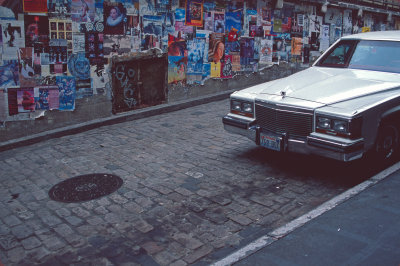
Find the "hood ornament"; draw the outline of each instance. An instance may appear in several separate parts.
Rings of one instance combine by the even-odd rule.
[[[280,93],[282,97],[282,99],[285,98],[286,94],[286,91],[281,91]]]

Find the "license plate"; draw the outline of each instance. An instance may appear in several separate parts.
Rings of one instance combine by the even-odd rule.
[[[272,150],[279,151],[281,150],[281,139],[278,137],[269,135],[262,133],[260,133],[260,145],[264,147]]]

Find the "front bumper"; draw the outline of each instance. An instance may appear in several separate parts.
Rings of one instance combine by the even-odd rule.
[[[285,151],[304,154],[312,154],[316,155],[341,161],[350,161],[361,158],[364,153],[364,139],[350,140],[329,136],[313,132],[310,135],[303,139],[298,138],[294,138],[286,134],[282,135],[283,147],[282,151]],[[224,129],[228,132],[245,136],[259,145],[259,132],[263,130],[257,125],[255,120],[242,119],[229,114],[223,117],[223,121]]]

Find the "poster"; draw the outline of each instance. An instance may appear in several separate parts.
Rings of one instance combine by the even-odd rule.
[[[94,22],[96,9],[95,8],[95,0],[71,0],[71,18],[73,22],[84,23],[90,23]]]
[[[328,8],[326,13],[325,14],[324,19],[324,23],[327,24],[333,24],[338,27],[342,27],[343,16],[341,10],[336,8],[330,8],[332,7]]]
[[[331,41],[330,30],[331,29],[329,25],[322,25],[322,29],[320,37],[320,44],[319,51],[322,52],[326,51],[329,47],[331,42],[335,41],[334,40],[334,36],[333,36]],[[333,33],[336,27],[335,25],[332,25],[332,29]]]
[[[149,34],[158,36],[162,35],[162,25],[163,19],[162,21],[162,16],[156,15],[147,15],[143,16],[143,33],[145,34]]]
[[[72,36],[73,50],[72,48],[73,53],[84,52],[85,52],[86,46],[85,34],[83,33],[74,33]]]
[[[73,54],[71,55],[69,60],[68,61],[68,68],[72,76],[79,80],[83,80],[91,78],[90,77],[90,65],[89,60],[85,57],[85,53],[79,52],[81,53]]]
[[[155,9],[155,5],[154,1],[148,0],[139,0],[139,14],[143,16],[144,15],[151,15],[155,14],[156,10]]]
[[[72,22],[68,20],[51,19],[50,21],[49,19],[50,29],[50,38],[53,39],[62,39],[67,40],[67,51],[72,54],[73,46],[73,41]]]
[[[244,37],[240,39],[240,55],[241,59],[246,58],[254,58],[254,38],[248,38]]]
[[[208,12],[204,12],[204,30],[211,31],[213,31],[214,27],[213,12],[209,11]]]
[[[103,9],[104,15],[104,33],[113,35],[120,34],[124,34],[124,21],[126,17],[126,10],[122,3],[108,1],[104,1],[104,11]]]
[[[23,0],[23,11],[27,13],[29,12],[36,13],[46,13],[48,12],[47,5],[47,0]]]
[[[34,90],[34,95],[36,110],[48,110],[59,109],[59,88],[56,86],[44,86],[42,87],[35,87]]]
[[[56,79],[56,83],[59,89],[59,110],[68,111],[73,111],[75,108],[75,78],[70,76],[57,76]]]
[[[174,35],[169,35],[168,38],[169,38],[168,45],[168,56],[187,56],[187,44],[185,39],[173,36]]]
[[[241,31],[242,29],[242,13],[241,11],[237,11],[235,12],[227,12],[226,15],[226,19],[225,23],[226,31],[230,32],[233,29],[237,31]]]
[[[104,63],[104,54],[103,41],[104,43],[103,37],[103,33],[93,32],[87,32],[86,34],[85,51],[91,65]]]
[[[0,88],[5,88],[16,87],[20,85],[19,80],[19,72],[18,61],[16,60],[3,60],[3,65],[0,66]]]
[[[90,72],[90,64],[89,59],[85,57],[85,53],[80,52],[80,53],[71,55],[68,61],[68,68],[72,76],[75,77],[75,97],[78,99],[91,96],[93,95],[93,90],[91,85]]]
[[[205,48],[205,44],[206,40],[202,38],[195,38],[195,39],[187,41],[188,56],[187,69],[187,73],[193,73],[200,74],[202,73],[203,65],[203,60]]]
[[[185,57],[181,56],[168,56],[168,83],[174,83],[187,80],[186,79],[186,61]]]
[[[66,74],[67,72],[67,63],[68,59],[67,46],[67,40],[63,39],[50,39],[49,44],[49,55],[50,73],[53,74]]]
[[[31,47],[28,47],[24,48],[19,48],[18,55],[19,70],[19,74],[20,86],[23,87],[32,87],[36,85],[36,79],[39,79],[41,73],[35,73],[33,63],[33,48]]]
[[[219,62],[212,62],[210,63],[211,67],[211,70],[210,77],[217,78],[221,77],[221,62],[217,61]]]
[[[352,14],[352,10],[347,9],[343,11],[343,36],[349,35],[352,34],[352,27],[353,23]]]
[[[19,88],[21,89],[17,89],[17,97],[18,113],[31,112],[35,111],[35,107],[34,92],[33,88]]]
[[[292,37],[291,48],[291,54],[294,55],[298,55],[300,56],[302,52],[302,38],[298,37]]]
[[[25,47],[25,40],[24,21],[10,21],[12,20],[2,23],[2,34],[3,48],[2,59],[10,60],[17,59],[18,53],[18,48],[22,48]]]
[[[185,25],[192,26],[203,26],[203,1],[201,0],[186,0],[185,19]]]
[[[261,41],[260,54],[260,58],[259,62],[263,64],[271,64],[272,62],[272,56],[273,44],[273,40],[271,39],[262,39]]]
[[[240,56],[240,54],[232,54],[232,71],[237,72],[241,71]]]
[[[216,33],[211,33],[209,37],[209,49],[208,54],[209,62],[215,62],[213,63],[221,62],[225,53],[225,39],[224,34]]]
[[[49,35],[49,21],[47,16],[29,15],[25,15],[24,17],[25,35],[25,46],[28,47],[33,47],[35,42],[39,42],[46,46],[48,45]]]
[[[224,58],[223,62],[221,64],[221,78],[232,78],[233,74],[232,63],[232,55],[225,55]]]
[[[113,56],[114,55],[121,55],[124,53],[129,53],[131,50],[131,37],[133,36],[113,35],[105,35],[105,36],[101,34],[100,38],[97,44],[102,45],[103,47],[104,56],[109,57]],[[101,56],[101,52],[102,51],[98,50],[99,54],[98,55],[98,60],[96,61],[100,61]],[[87,43],[90,40],[86,40]],[[100,39],[103,38],[105,39]],[[100,42],[102,41],[103,43]]]
[[[53,18],[66,19],[71,17],[71,8],[72,0],[49,0],[47,1],[48,9],[48,14],[49,18]]]
[[[190,34],[193,33],[194,29],[193,31],[193,26],[186,26],[183,21],[176,21],[175,26],[175,32],[181,32],[186,34]]]
[[[214,14],[214,32],[217,33],[224,33],[225,31],[225,13],[223,12],[219,12],[215,11]]]
[[[203,66],[202,82],[206,81],[204,80],[207,79],[211,74],[211,64],[209,63],[204,63]]]

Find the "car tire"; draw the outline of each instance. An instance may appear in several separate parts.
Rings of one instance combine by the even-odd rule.
[[[377,139],[375,145],[374,153],[376,159],[381,162],[391,162],[395,158],[398,153],[399,147],[399,128],[392,124],[383,124],[379,130]]]

